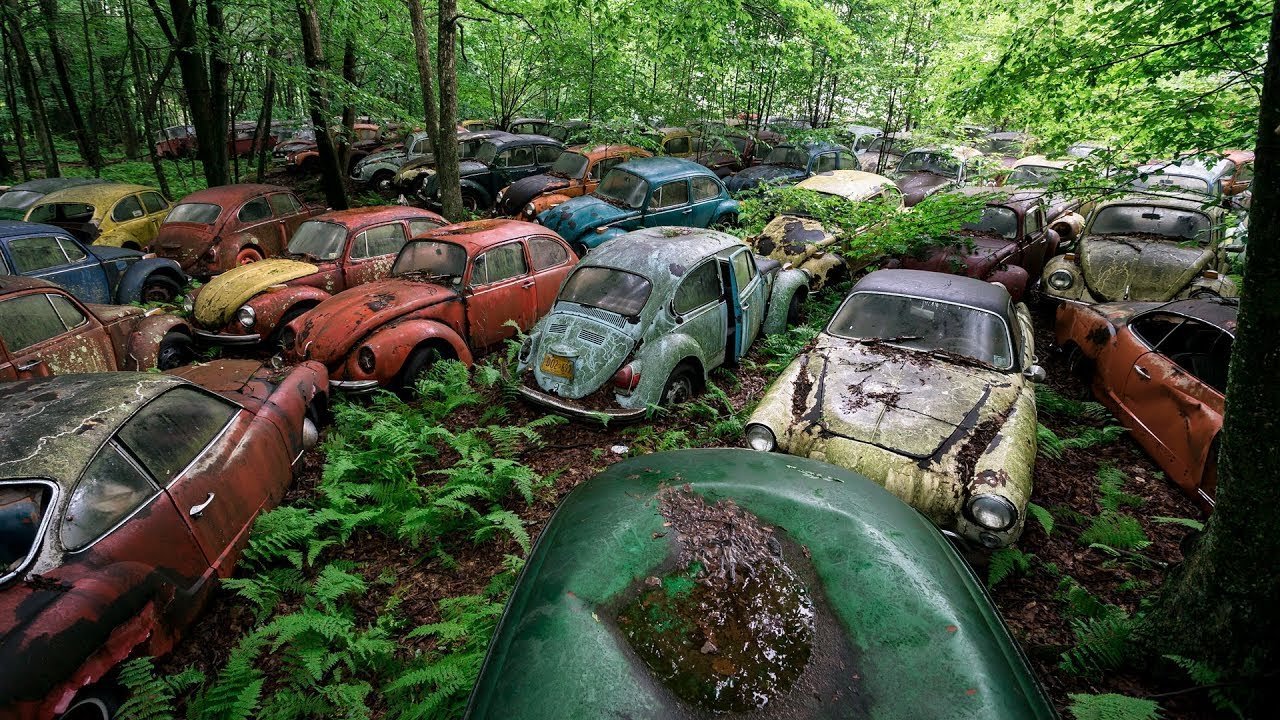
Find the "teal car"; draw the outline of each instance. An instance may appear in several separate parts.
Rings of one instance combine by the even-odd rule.
[[[705,385],[708,373],[722,365],[733,364],[746,355],[757,336],[780,333],[796,318],[807,291],[809,276],[802,270],[784,270],[779,262],[757,256],[735,237],[714,230],[666,227],[638,230],[609,241],[585,257],[564,281],[550,313],[534,327],[519,351],[521,392],[526,399],[572,417],[632,420],[645,415],[651,407],[676,405],[689,399]]]
[[[607,173],[594,192],[572,199],[540,214],[537,221],[558,233],[582,256],[606,241],[632,230],[662,226],[679,226],[701,228],[737,223],[739,204],[731,199],[723,183],[711,170],[693,161],[670,157],[636,158],[616,166]]]
[[[983,588],[957,552],[927,520],[872,481],[850,471],[806,459],[724,448],[652,454],[621,461],[573,489],[539,537],[496,629],[464,717],[470,720],[561,720],[565,718],[685,718],[710,717],[1045,720],[1055,717],[1051,704]]]

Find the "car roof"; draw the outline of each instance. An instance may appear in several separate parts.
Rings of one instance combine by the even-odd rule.
[[[96,451],[134,411],[165,390],[188,383],[180,378],[157,373],[113,372],[66,375],[0,384],[0,427],[8,429],[0,434],[0,478],[47,477],[66,487],[77,479]]]
[[[1175,176],[1193,177],[1205,180],[1209,185],[1232,167],[1232,162],[1223,157],[1215,161],[1211,165],[1204,163],[1197,159],[1188,158],[1181,160],[1164,160],[1147,163],[1138,167],[1137,171],[1141,174],[1163,174]]]
[[[507,219],[484,219],[452,224],[434,229],[412,239],[415,240],[429,239],[454,242],[466,246],[472,255],[509,240],[535,235],[559,237],[556,233],[536,223]]]
[[[614,268],[643,274],[653,283],[656,296],[663,297],[673,289],[689,268],[705,258],[736,246],[744,247],[736,237],[715,230],[683,227],[653,227],[633,231],[607,241],[590,252],[579,264]]]
[[[387,205],[383,206],[372,206],[329,211],[306,220],[325,221],[340,224],[353,229],[377,223],[400,219],[439,218],[436,213],[417,207],[397,205]]]
[[[512,134],[501,130],[482,130],[478,131],[469,131],[456,133],[458,141],[466,141],[478,139],[488,140],[509,137],[514,137]]]
[[[0,221],[0,237],[24,236],[34,234],[53,234],[63,237],[72,237],[68,231],[52,225],[22,221],[10,220]]]
[[[778,145],[777,147],[790,147],[802,149],[811,154],[826,151],[839,149],[846,150],[849,149],[837,143],[823,140],[813,140],[815,141],[787,142]]]
[[[996,205],[1009,207],[1014,209],[1021,214],[1025,214],[1039,204],[1045,193],[1041,188],[1023,188],[1015,186],[1010,186],[1006,188],[995,188],[983,186],[967,186],[951,191],[957,194],[969,197],[988,196],[988,205]]]
[[[1169,312],[1196,319],[1218,328],[1233,336],[1236,332],[1238,312],[1238,302],[1234,299],[1212,298],[1195,298],[1172,301],[1153,309],[1153,311]]]
[[[58,190],[92,184],[101,184],[108,182],[99,178],[59,177],[61,178],[39,178],[14,185],[9,188],[8,192],[17,191],[37,192],[47,194]]]
[[[651,152],[640,147],[623,144],[584,144],[567,147],[566,150],[584,155],[593,161],[623,154],[640,153],[651,155]]]
[[[894,269],[884,269],[875,271],[863,277],[852,289],[851,294],[862,292],[873,292],[909,295],[969,306],[994,313],[1011,324],[1010,310],[1011,300],[1009,293],[1003,286],[970,277],[929,271]]]
[[[644,158],[635,158],[615,166],[615,169],[625,170],[651,182],[660,182],[668,179],[690,175],[698,175],[715,177],[715,174],[704,166],[690,160],[666,156],[655,156]]]
[[[798,183],[796,187],[841,197],[853,201],[861,200],[887,186],[894,185],[893,181],[879,174],[856,170],[834,170],[812,176]]]
[[[1030,138],[1029,134],[1019,131],[998,131],[996,132],[991,132],[985,135],[985,139],[994,140],[1025,140]]]
[[[508,146],[528,144],[544,144],[555,145],[563,147],[563,143],[558,140],[547,136],[535,134],[508,134],[504,137],[499,137],[491,138],[488,140],[500,149]]]
[[[102,203],[113,202],[126,195],[144,191],[160,192],[155,188],[136,184],[108,182],[67,188],[50,193],[36,203],[40,205],[62,202],[74,202],[95,205]]]
[[[181,198],[177,203],[209,203],[221,205],[241,202],[268,193],[281,192],[294,193],[291,189],[281,186],[267,184],[245,183],[240,183],[212,187],[193,192]]]
[[[913,148],[905,153],[908,154],[929,152],[932,153],[946,153],[951,155],[963,162],[985,154],[981,151],[972,147],[960,145],[943,144],[941,145],[929,145]]]
[[[40,279],[17,275],[0,275],[0,295],[4,295],[34,289],[58,289],[59,286],[51,282]],[[0,384],[1,388],[5,384]]]
[[[1215,219],[1226,212],[1222,207],[1212,204],[1206,204],[1206,197],[1200,194],[1148,191],[1146,192],[1130,192],[1118,197],[1098,204],[1094,209],[1093,214],[1106,207],[1117,205],[1151,205],[1167,207],[1189,211],[1198,211],[1206,214]]]
[[[1047,167],[1061,169],[1066,169],[1076,160],[1072,159],[1051,159],[1046,156],[1041,154],[1021,158],[1015,161],[1013,167],[1016,168],[1023,166]]]

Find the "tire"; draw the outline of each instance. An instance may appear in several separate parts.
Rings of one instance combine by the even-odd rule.
[[[299,168],[302,173],[307,175],[318,174],[319,170],[319,162],[317,158],[313,157],[309,157],[304,159]]]
[[[482,201],[479,195],[475,192],[464,190],[461,194],[462,207],[466,211],[474,215],[480,214],[484,209]]]
[[[681,364],[674,369],[664,385],[659,404],[663,407],[671,408],[689,401],[695,393],[698,383],[694,369],[688,364]]]
[[[156,365],[159,370],[167,370],[183,366],[191,362],[194,357],[193,344],[190,335],[177,331],[171,331],[164,336],[158,349]]]
[[[85,691],[73,701],[67,712],[59,716],[59,720],[113,720],[118,717],[117,712],[122,702],[118,692],[110,689],[91,688]]]
[[[1066,349],[1066,358],[1065,362],[1068,372],[1079,384],[1075,399],[1088,401],[1093,399],[1092,389],[1094,370],[1094,362],[1083,354],[1082,350],[1072,342]]]
[[[310,305],[303,307],[294,307],[285,312],[270,334],[267,340],[268,350],[275,351],[281,350],[281,345],[280,340],[284,330],[288,324],[311,309],[315,305]]]
[[[388,195],[394,193],[394,186],[393,186],[395,174],[389,170],[380,170],[373,175],[370,181],[370,187],[375,191],[381,195]]]
[[[411,396],[415,391],[415,386],[418,379],[427,373],[436,362],[444,358],[438,348],[430,346],[416,348],[410,355],[402,368],[397,383],[399,393],[403,396]]]
[[[729,229],[738,227],[739,223],[739,219],[738,215],[729,213],[718,216],[713,223],[711,227],[714,229]]]
[[[146,278],[140,290],[138,299],[144,303],[172,303],[181,294],[181,288],[178,282],[169,276],[156,273]]]
[[[788,328],[802,324],[804,318],[803,305],[806,293],[802,290],[797,290],[792,296],[789,302],[786,319],[786,324]]]
[[[236,266],[245,265],[254,262],[260,261],[265,258],[262,253],[256,248],[252,247],[244,247],[237,253],[235,262]]]
[[[130,240],[122,243],[121,247],[125,249],[133,250],[141,252],[143,249],[139,243],[135,241]]]

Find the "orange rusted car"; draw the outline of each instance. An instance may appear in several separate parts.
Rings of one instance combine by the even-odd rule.
[[[632,158],[653,156],[649,151],[631,145],[578,145],[565,150],[547,173],[522,178],[500,191],[495,202],[495,214],[533,221],[540,213],[573,198],[592,192],[609,169]]]
[[[1235,300],[1208,298],[1166,302],[1117,302],[1090,306],[1065,302],[1057,310],[1056,343],[1069,354],[1072,367],[1082,374],[1091,374],[1094,395],[1110,409],[1171,480],[1208,510],[1213,507],[1217,476],[1218,439],[1222,425],[1229,360],[1236,327],[1237,311]]]

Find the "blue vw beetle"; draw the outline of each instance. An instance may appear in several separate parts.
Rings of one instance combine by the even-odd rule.
[[[712,171],[693,161],[669,157],[635,158],[608,171],[595,192],[572,199],[538,216],[539,222],[560,234],[580,256],[610,239],[640,228],[663,226],[707,227],[737,223],[738,203],[730,198],[722,182]]]
[[[793,185],[813,175],[840,169],[847,170],[862,170],[857,158],[847,147],[827,142],[809,142],[778,145],[765,158],[762,164],[747,168],[727,178],[725,182],[729,191],[735,195],[764,186]]]
[[[172,302],[179,296],[187,279],[177,262],[129,249],[102,245],[86,246],[66,230],[50,225],[17,221],[0,221],[0,275],[20,275],[42,279],[64,286],[83,302],[102,304],[127,304],[135,302]]]

